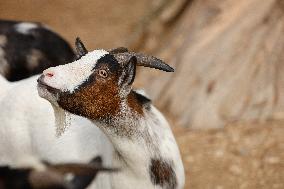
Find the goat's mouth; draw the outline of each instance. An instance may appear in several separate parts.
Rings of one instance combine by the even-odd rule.
[[[37,88],[43,88],[47,90],[49,92],[53,94],[57,94],[61,91],[59,89],[52,87],[47,84],[43,81],[43,77],[41,76],[40,76],[37,81],[38,82],[37,86],[39,87]]]

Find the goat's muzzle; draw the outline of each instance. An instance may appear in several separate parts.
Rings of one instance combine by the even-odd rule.
[[[50,86],[44,82],[44,78],[46,77],[43,73],[37,80],[38,86],[39,88],[43,88],[47,89],[50,93],[56,94],[56,93],[60,92],[60,90]]]

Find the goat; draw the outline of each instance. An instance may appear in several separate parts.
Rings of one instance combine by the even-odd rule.
[[[56,137],[55,122],[55,117],[58,112],[54,112],[49,102],[44,99],[39,97],[36,87],[36,81],[39,76],[37,75],[27,79],[11,83],[4,81],[7,90],[5,91],[3,96],[0,100],[0,120],[1,124],[0,131],[0,163],[15,162],[20,157],[24,155],[33,155],[52,163],[76,162],[83,163],[89,162],[92,157],[99,155],[105,160],[106,165],[112,166],[113,162],[112,158],[118,154],[114,152],[116,146],[110,143],[109,136],[104,134],[95,124],[86,118],[74,115],[71,121],[70,126],[59,138]],[[184,180],[184,175],[179,153],[174,139],[167,123],[159,112],[151,105],[150,100],[137,92],[136,96],[149,107],[149,112],[144,109],[145,113],[153,113],[153,118],[158,115],[157,122],[161,122],[160,126],[156,125],[153,129],[155,130],[154,135],[157,131],[159,136],[164,135],[166,140],[164,144],[159,144],[156,156],[160,151],[160,146],[162,150],[162,157],[173,156],[172,158],[175,176],[177,180],[176,188],[182,188]],[[170,167],[165,163],[153,160],[152,173],[152,180],[158,184],[157,188],[159,188],[159,184],[166,185],[167,177],[163,177],[160,167]],[[111,188],[110,183],[113,179],[117,181],[120,177],[112,176],[101,174],[92,186],[105,189]],[[86,58],[95,53],[90,53],[85,56],[84,46],[77,41],[77,48],[82,58],[75,62],[85,62]],[[124,188],[124,184],[131,186],[136,183],[131,177],[127,178],[123,177],[122,182],[115,187],[120,188]],[[149,180],[149,174],[144,171],[149,168],[145,166],[145,170],[141,173],[146,175],[140,179],[143,184],[139,187],[143,188]],[[117,55],[124,56],[123,52],[127,53],[125,47],[112,50],[108,50],[110,54],[116,53]],[[175,150],[167,152],[168,143]],[[74,70],[74,77],[83,70]],[[129,147],[131,153],[135,153],[135,149]],[[156,148],[156,142],[149,144]],[[155,175],[161,175],[161,180],[157,176],[155,180]],[[133,143],[126,143],[126,148]],[[167,65],[165,69],[172,71]],[[153,186],[151,181],[148,186]],[[161,142],[159,137],[157,142]],[[93,64],[98,61],[94,60]],[[145,57],[145,61],[149,60]],[[167,143],[169,137],[170,142]],[[145,182],[144,177],[147,177]],[[101,51],[106,53],[108,51]],[[148,154],[145,155],[149,158]]]
[[[87,187],[96,176],[98,172],[104,172],[102,171],[112,172],[117,170],[115,169],[106,168],[102,166],[102,161],[101,157],[96,157],[88,164],[69,163],[65,164],[50,164],[46,162],[40,162],[36,159],[32,158],[24,160],[26,164],[17,167],[5,165],[0,166],[0,188],[3,189],[53,189],[55,188],[60,189],[83,189]],[[72,174],[73,178],[67,178],[68,174]]]
[[[0,20],[0,75],[2,75],[10,81],[15,81],[23,79],[39,73],[48,68],[48,67],[60,65],[72,61],[76,58],[74,53],[72,49],[68,43],[61,37],[57,34],[49,29],[45,26],[39,23],[31,22],[22,22],[16,21]]]
[[[184,172],[179,150],[168,123],[163,116],[151,103],[150,99],[132,90],[132,85],[134,81],[136,72],[136,66],[143,66],[158,69],[169,72],[173,72],[173,68],[156,58],[139,53],[132,52],[128,52],[126,48],[120,48],[112,51],[100,50],[96,50],[88,52],[81,41],[77,38],[76,45],[81,59],[68,64],[50,68],[45,70],[38,80],[38,90],[39,96],[48,100],[55,108],[60,108],[73,114],[85,117],[92,121],[95,125],[101,129],[111,142],[115,151],[113,155],[113,165],[121,168],[122,171],[112,177],[112,188],[157,188],[170,189],[183,188],[184,182]]]

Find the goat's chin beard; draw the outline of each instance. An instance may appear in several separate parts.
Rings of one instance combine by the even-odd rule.
[[[56,132],[56,136],[58,137],[62,135],[66,129],[71,123],[71,120],[72,118],[70,113],[60,107],[58,103],[59,98],[59,94],[57,93],[52,93],[48,91],[49,90],[43,87],[39,86],[38,87],[38,92],[39,96],[45,99],[50,102],[54,111],[55,124]]]
[[[56,130],[56,136],[58,137],[62,135],[66,129],[71,123],[71,114],[60,107],[58,103],[59,98],[59,94],[57,93],[52,93],[48,91],[45,87],[39,86],[37,87],[38,93],[38,94],[40,97],[45,99],[49,101],[53,109],[54,113],[54,122]]]
[[[51,103],[52,107],[53,107],[55,120],[56,134],[57,137],[61,136],[65,131],[71,124],[72,118],[72,114],[67,111],[63,109],[57,104],[55,105]]]
[[[47,90],[49,89],[46,89],[46,88],[39,85],[37,86],[38,94],[41,98],[47,99],[45,100],[49,101],[52,105],[59,107],[58,102],[59,98],[59,94],[57,93],[52,93]]]

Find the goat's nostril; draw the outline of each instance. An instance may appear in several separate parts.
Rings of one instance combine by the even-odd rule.
[[[53,77],[54,75],[54,73],[50,71],[48,71],[43,74],[47,77]]]
[[[49,77],[53,77],[54,74],[52,73],[47,73],[48,78]]]

